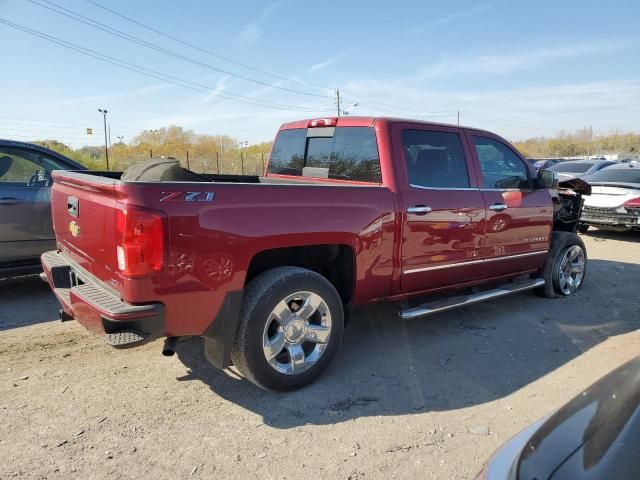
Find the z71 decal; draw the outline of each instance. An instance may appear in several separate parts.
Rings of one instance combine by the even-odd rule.
[[[213,202],[214,198],[214,192],[162,192],[160,202]]]

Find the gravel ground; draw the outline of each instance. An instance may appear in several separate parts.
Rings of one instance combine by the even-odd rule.
[[[551,301],[525,293],[407,323],[398,320],[391,305],[374,306],[356,314],[347,329],[343,346],[325,375],[309,388],[287,394],[262,392],[230,370],[217,371],[207,365],[199,338],[179,342],[177,357],[161,358],[159,341],[127,352],[114,350],[73,322],[57,323],[57,302],[39,278],[0,280],[0,478],[145,478],[384,479],[403,478],[472,479],[495,449],[524,426],[566,402],[599,377],[637,354],[640,322],[640,235],[596,231],[584,236],[590,258],[587,281],[578,296]]]

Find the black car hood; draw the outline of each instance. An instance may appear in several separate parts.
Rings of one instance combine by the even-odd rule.
[[[579,479],[606,479],[627,480],[640,478],[640,356],[612,372],[594,384],[556,412],[540,427],[523,448],[518,461],[517,476],[519,480],[537,480],[562,478]]]
[[[591,185],[585,181],[579,178],[570,178],[572,179],[564,180],[559,182],[558,187],[562,189],[571,189],[583,195],[591,195]]]

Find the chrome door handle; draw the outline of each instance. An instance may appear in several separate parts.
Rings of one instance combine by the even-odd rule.
[[[0,205],[12,205],[20,203],[20,200],[16,198],[11,198],[5,197],[7,198],[0,198]]]
[[[422,215],[426,214],[432,211],[432,208],[428,206],[424,205],[418,205],[411,207],[407,208],[407,213]]]
[[[501,204],[497,203],[490,206],[489,207],[490,210],[499,211],[501,211],[506,209],[509,207],[505,204]]]

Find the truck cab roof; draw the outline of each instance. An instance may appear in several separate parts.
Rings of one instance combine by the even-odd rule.
[[[285,130],[302,128],[306,128],[310,126],[311,122],[324,120],[331,121],[331,126],[350,127],[374,127],[378,122],[397,123],[406,123],[429,126],[444,127],[468,130],[484,134],[495,135],[488,131],[472,127],[443,123],[397,117],[375,116],[347,116],[335,117],[329,116],[323,117],[309,118],[286,123],[281,126],[279,130]]]

